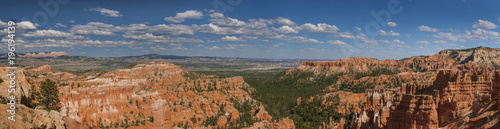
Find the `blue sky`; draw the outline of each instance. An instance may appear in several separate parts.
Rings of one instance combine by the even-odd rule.
[[[88,1],[78,0],[22,0],[18,1],[4,1],[0,6],[0,35],[2,35],[2,44],[6,45],[6,23],[10,20],[17,22],[17,52],[31,52],[64,51],[73,55],[101,57],[112,57],[155,53],[160,54],[194,56],[209,56],[259,58],[312,59],[335,59],[359,56],[381,59],[397,59],[420,55],[432,55],[443,49],[467,48],[481,46],[500,48],[500,35],[499,31],[500,15],[499,1],[487,0],[474,1],[470,0],[429,1],[401,0],[325,0],[303,1],[294,0],[280,1],[258,0],[177,0],[173,1],[153,0],[138,1],[134,0],[92,0]],[[5,48],[1,52],[8,52]]]

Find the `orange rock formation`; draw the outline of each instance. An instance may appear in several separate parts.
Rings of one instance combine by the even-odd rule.
[[[251,102],[255,109],[249,112],[255,120],[264,122],[268,126],[273,126],[286,128],[290,127],[294,127],[292,120],[286,119],[274,122],[263,106],[255,105],[259,103],[249,96],[255,90],[243,81],[243,77],[237,77],[221,78],[194,73],[187,72],[172,64],[171,63],[148,63],[138,64],[130,68],[119,69],[114,71],[98,75],[89,75],[75,76],[69,73],[61,72],[54,70],[47,65],[31,69],[26,71],[31,78],[27,79],[34,88],[32,89],[38,89],[40,82],[46,79],[51,79],[59,82],[59,96],[61,103],[61,109],[60,114],[72,125],[78,126],[83,125],[86,127],[105,127],[120,128],[132,126],[144,128],[205,127],[204,122],[211,117],[218,118],[215,124],[207,127],[226,127],[235,122],[239,119],[241,112],[234,107],[235,103]],[[244,127],[248,125],[240,125]]]

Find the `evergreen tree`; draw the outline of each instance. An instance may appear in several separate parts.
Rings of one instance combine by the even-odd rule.
[[[47,80],[41,82],[40,89],[41,90],[37,93],[37,97],[35,97],[39,100],[39,104],[45,106],[47,110],[59,110],[60,108],[58,105],[60,101],[58,97],[58,91],[56,82],[53,81],[49,79],[45,79]]]

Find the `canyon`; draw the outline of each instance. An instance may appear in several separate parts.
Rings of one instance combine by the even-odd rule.
[[[29,88],[23,91],[36,92],[40,87],[40,82],[46,79],[58,81],[60,105],[60,112],[52,110],[50,114],[58,114],[58,120],[67,128],[78,127],[123,128],[130,127],[147,128],[202,127],[206,128],[217,127],[246,127],[250,128],[267,127],[286,128],[293,127],[293,121],[289,119],[274,121],[259,102],[251,98],[250,94],[255,90],[243,81],[243,77],[234,77],[222,78],[210,75],[187,72],[172,64],[163,62],[154,62],[152,63],[141,63],[129,68],[125,68],[102,74],[76,76],[70,73],[55,70],[47,65],[25,70],[19,70],[30,77],[19,77],[21,88]],[[240,111],[234,106],[246,103],[248,108],[254,108],[247,112]],[[28,94],[19,94],[20,98],[30,99],[35,102],[38,101]],[[256,124],[242,122],[242,115],[246,115]],[[37,113],[35,117],[43,117],[50,120],[53,116]],[[38,106],[33,109],[28,109],[36,112],[44,112],[43,107]],[[27,125],[21,126],[26,128],[41,127],[40,125]],[[52,128],[51,124],[43,127]]]
[[[338,94],[342,96],[341,103],[347,103],[355,108],[349,112],[353,112],[352,128],[363,129],[376,129],[380,128],[393,129],[422,129],[445,128],[499,128],[500,124],[497,122],[499,117],[498,106],[500,87],[500,71],[494,69],[499,63],[497,56],[499,49],[484,48],[480,47],[466,50],[444,50],[435,55],[426,57],[416,57],[400,60],[379,60],[359,57],[330,61],[312,62],[304,61],[298,68],[287,71],[306,71],[321,75],[328,74],[332,75],[342,73],[339,81],[326,89],[327,94]],[[346,93],[338,88],[347,85],[375,85],[356,95],[365,98],[354,97],[352,93]],[[360,73],[367,75],[376,72],[381,68],[396,71],[395,73],[369,76],[358,78],[354,77]],[[340,122],[330,122],[329,125],[339,125],[346,126],[344,121]],[[345,112],[346,108],[338,108],[340,112]],[[392,84],[400,84],[397,88]]]
[[[0,121],[12,128],[193,128],[274,128],[282,129],[297,128],[313,128],[397,129],[474,128],[500,128],[500,70],[500,57],[500,49],[480,47],[471,49],[443,50],[434,55],[412,57],[399,60],[378,60],[373,58],[353,57],[331,61],[302,61],[298,67],[284,71],[257,83],[268,84],[279,84],[276,93],[297,89],[297,93],[308,92],[315,94],[300,94],[301,97],[290,97],[283,94],[288,99],[265,101],[269,93],[259,93],[260,88],[243,76],[218,76],[185,71],[180,66],[165,62],[139,63],[126,67],[107,72],[77,74],[54,68],[50,65],[20,68],[17,72],[16,102],[20,112],[15,123]],[[39,102],[34,93],[40,90],[41,82],[48,79],[57,81],[60,111],[48,111],[42,106],[32,104]],[[8,84],[7,69],[2,67],[0,70],[1,88]],[[0,89],[0,98],[5,99],[8,94],[6,89]],[[289,100],[293,100],[292,105],[279,105]],[[0,103],[0,109],[7,109],[8,105]],[[307,91],[302,89],[320,89],[316,91]],[[320,119],[313,118],[318,116],[325,117]],[[275,85],[262,85],[271,87]],[[312,111],[313,116],[308,115]]]

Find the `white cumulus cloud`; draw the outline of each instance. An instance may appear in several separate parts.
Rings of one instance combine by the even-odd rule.
[[[186,11],[181,13],[177,13],[175,17],[167,17],[163,19],[166,21],[167,21],[175,23],[179,23],[183,22],[187,19],[201,19],[203,17],[203,13],[199,11],[193,10],[188,10]]]
[[[397,23],[393,22],[389,22],[388,21],[387,26],[392,27],[398,26],[397,25]]]
[[[222,37],[221,40],[224,41],[230,41],[235,42],[246,41],[246,40],[233,36],[224,36],[226,37]]]
[[[101,13],[101,15],[112,17],[120,17],[124,15],[120,14],[120,12],[116,10],[107,9],[105,8],[98,7],[96,8],[92,8],[88,10],[91,11],[96,11]]]
[[[325,43],[322,41],[318,41],[320,40],[305,37],[301,36],[295,36],[291,37],[288,37],[284,40],[288,40],[292,42],[303,43]]]
[[[55,38],[60,38],[72,36],[72,34],[65,32],[54,30],[35,30],[37,31],[30,32],[24,35],[24,36],[31,37],[38,37]]]
[[[422,25],[417,28],[421,31],[435,32],[437,32],[440,31],[436,28],[433,28],[423,25]]]
[[[16,29],[20,29],[29,30],[37,29],[36,26],[38,25],[31,23],[33,22],[27,21],[21,21],[23,22],[16,23]]]
[[[107,24],[99,22],[90,22],[85,25],[75,25],[70,28],[70,32],[81,35],[90,35],[109,36],[113,36],[116,34],[113,32],[119,31],[120,28],[115,26],[111,24]]]
[[[333,37],[341,38],[350,39],[354,39],[355,37],[352,33],[348,32],[343,32],[339,33]]]
[[[430,44],[430,42],[426,41],[416,41],[417,44]]]
[[[392,30],[388,32],[384,31],[385,30],[380,30],[379,33],[379,35],[386,36],[400,36],[400,33],[392,31]]]
[[[437,41],[433,41],[433,43],[440,44],[444,44],[449,43],[447,41],[443,40],[435,40]]]
[[[61,23],[57,23],[56,22],[55,27],[58,27],[67,28],[67,26]]]
[[[491,29],[495,29],[499,27],[495,24],[489,21],[479,19],[478,22],[474,22],[476,23],[471,26],[474,28],[480,28]]]
[[[297,24],[288,19],[283,17],[280,17],[276,18],[276,20],[277,24],[282,25],[287,25],[290,26],[295,25]]]
[[[306,23],[300,26],[303,31],[315,33],[335,33],[340,29],[338,28],[334,25],[329,25],[325,23],[321,23],[317,24],[317,26],[310,23]]]
[[[217,46],[214,46],[210,47],[205,47],[205,49],[213,50],[217,50],[221,49],[221,48]]]
[[[288,34],[289,33],[298,33],[298,31],[289,26],[285,25],[286,26],[282,26],[279,28],[278,29],[274,28],[274,30],[280,33]]]
[[[336,45],[346,45],[346,43],[340,40],[331,40],[326,42],[329,44]]]

